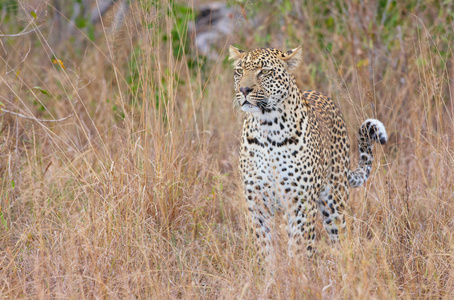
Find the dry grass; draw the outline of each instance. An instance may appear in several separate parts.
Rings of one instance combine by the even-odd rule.
[[[384,18],[375,1],[326,3],[329,12],[293,1],[295,14],[271,14],[257,30],[259,36],[271,33],[271,41],[255,40],[240,27],[235,37],[242,48],[251,48],[264,45],[288,49],[302,41],[305,48],[304,64],[295,72],[301,88],[322,90],[336,99],[347,121],[353,148],[357,146],[354,133],[365,117],[376,117],[384,122],[391,140],[385,147],[377,147],[373,173],[366,187],[352,191],[349,212],[349,236],[337,249],[331,249],[320,227],[317,256],[309,261],[289,261],[283,254],[272,275],[262,273],[256,263],[254,247],[246,229],[246,217],[237,170],[237,151],[242,115],[232,108],[232,69],[223,61],[225,46],[220,61],[204,63],[204,68],[188,67],[189,53],[181,53],[178,59],[172,54],[174,40],[161,38],[179,24],[165,12],[171,4],[165,1],[154,7],[135,1],[121,31],[110,31],[109,17],[94,28],[95,40],[91,43],[83,31],[75,30],[73,37],[58,39],[58,26],[68,24],[63,14],[56,25],[57,13],[49,4],[38,2],[36,23],[43,23],[34,33],[18,37],[0,37],[0,100],[9,111],[48,120],[74,116],[61,122],[42,122],[4,113],[0,118],[0,292],[4,298],[131,298],[358,299],[450,299],[454,293],[453,261],[454,133],[454,60],[452,50],[452,5],[427,1],[403,5],[392,1]],[[2,33],[18,31],[31,21],[31,4],[21,2],[13,18],[2,15],[0,26]],[[247,8],[258,14],[265,12],[249,3]],[[56,57],[62,60],[66,69],[50,61]],[[357,161],[356,149],[352,154],[353,166]],[[50,94],[42,94],[35,86],[40,86]]]

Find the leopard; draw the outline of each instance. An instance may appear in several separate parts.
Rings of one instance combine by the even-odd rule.
[[[239,152],[239,169],[251,227],[260,257],[269,258],[274,249],[272,241],[275,234],[275,215],[281,214],[285,223],[288,253],[291,257],[305,252],[309,257],[313,255],[315,246],[317,212],[320,216],[331,243],[339,244],[340,239],[346,235],[346,212],[350,189],[364,185],[371,173],[374,143],[386,144],[388,137],[385,127],[378,119],[367,119],[360,126],[358,132],[359,163],[355,170],[350,170],[350,145],[346,124],[339,108],[331,98],[320,92],[311,90],[301,91],[297,85],[294,72],[301,63],[303,56],[303,46],[285,52],[274,48],[261,48],[246,52],[230,45],[229,58],[233,61],[234,71],[234,104],[245,112]]]

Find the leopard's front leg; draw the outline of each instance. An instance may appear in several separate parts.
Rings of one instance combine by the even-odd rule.
[[[275,192],[271,190],[272,185],[269,177],[265,171],[264,166],[270,165],[268,159],[264,154],[263,148],[256,144],[250,144],[248,137],[244,134],[243,145],[240,155],[240,167],[244,186],[244,190],[248,208],[250,221],[256,241],[257,252],[259,256],[259,259],[263,259],[268,262],[272,261],[273,252],[272,245],[272,236],[274,233],[273,223],[275,207],[272,197],[275,196]]]
[[[256,241],[256,247],[259,258],[259,260],[263,260],[269,264],[273,258],[272,235],[273,233],[272,222],[274,215],[274,209],[269,205],[266,191],[256,190],[253,185],[247,184],[245,188],[250,220]]]
[[[314,242],[316,234],[315,230],[315,226],[317,210],[316,200],[317,198],[317,192],[315,188],[310,188],[300,187],[297,192],[288,202],[287,218],[288,224],[287,230],[289,235],[288,246],[289,256],[300,255],[302,251],[306,250],[306,254],[310,257],[313,253],[314,249]]]

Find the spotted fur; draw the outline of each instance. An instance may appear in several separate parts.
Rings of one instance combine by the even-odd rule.
[[[355,187],[363,184],[369,176],[372,162],[372,145],[374,141],[385,143],[387,139],[386,131],[382,123],[373,119],[366,120],[359,129],[359,138],[360,160],[358,168],[354,171],[350,171],[349,161],[350,147],[345,123],[339,110],[330,98],[316,91],[300,91],[291,72],[300,62],[302,54],[301,47],[285,52],[275,49],[257,49],[247,53],[230,46],[230,58],[234,60],[235,104],[247,113],[244,123],[241,141],[240,164],[245,194],[259,250],[266,256],[272,252],[271,245],[274,217],[277,211],[283,211],[287,223],[289,254],[292,255],[306,248],[308,254],[312,253],[315,236],[315,223],[317,211],[321,213],[325,229],[333,241],[338,241],[340,233],[345,231],[345,208],[349,195],[349,186]]]

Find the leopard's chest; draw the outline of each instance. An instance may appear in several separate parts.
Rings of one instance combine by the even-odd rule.
[[[301,154],[304,147],[302,140],[291,140],[288,138],[280,138],[278,131],[271,129],[269,134],[251,134],[251,132],[244,135],[242,151],[240,159],[243,163],[241,163],[243,176],[246,188],[260,194],[260,198],[267,202],[272,202],[273,206],[280,208],[283,204],[290,203],[297,195],[302,183],[303,179],[302,173],[304,161],[308,158]],[[312,166],[307,163],[305,172]]]

